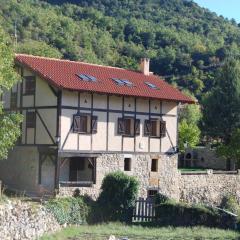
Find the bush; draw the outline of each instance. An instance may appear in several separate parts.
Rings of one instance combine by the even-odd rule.
[[[191,206],[184,203],[177,203],[172,200],[168,200],[164,202],[157,205],[155,209],[156,211],[156,220],[158,225],[165,226],[172,226],[176,227],[181,226],[201,226],[227,228],[234,228],[234,219],[227,215],[222,214],[217,210],[212,208],[199,205],[195,205]]]
[[[101,217],[103,221],[129,221],[131,216],[132,216],[132,212],[137,196],[139,183],[135,178],[127,175],[122,172],[118,171],[117,172],[106,175],[102,183],[101,187],[102,191],[97,201],[98,208],[101,209]]]
[[[237,201],[236,197],[229,195],[228,196],[224,196],[221,203],[220,207],[233,213],[239,216],[240,214],[240,206]]]
[[[71,197],[67,197],[69,198],[63,198],[53,199],[47,202],[46,204],[46,208],[51,212],[52,212],[57,221],[62,225],[65,224],[82,224],[86,223],[89,212],[89,206],[84,202],[84,198],[82,197],[75,197],[77,198]]]

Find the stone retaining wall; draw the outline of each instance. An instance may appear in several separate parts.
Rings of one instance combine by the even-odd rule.
[[[37,239],[44,234],[50,232],[54,232],[60,229],[59,225],[52,215],[48,212],[46,210],[42,205],[36,203],[20,201],[11,201],[7,200],[6,202],[0,203],[0,240],[20,240]]]
[[[179,179],[179,193],[180,195],[179,200],[191,203],[203,203],[219,205],[221,201],[224,196],[231,195],[235,196],[240,204],[240,175],[239,171],[235,173],[231,172],[214,172],[211,170],[209,170],[205,173],[187,173],[181,174],[180,172]]]

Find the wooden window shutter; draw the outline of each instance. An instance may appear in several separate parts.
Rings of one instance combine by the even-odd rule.
[[[166,135],[166,121],[160,121],[160,137],[165,137]]]
[[[151,133],[151,121],[149,120],[145,120],[144,129],[144,135],[150,135]]]
[[[140,135],[140,119],[135,119],[135,135],[138,136]]]
[[[96,116],[92,116],[91,123],[91,127],[92,133],[97,133],[97,129],[98,117]]]
[[[120,134],[120,135],[125,133],[124,120],[123,118],[118,118],[118,134]]]
[[[74,115],[73,118],[73,131],[76,132],[80,132],[80,122],[81,118],[80,115]]]

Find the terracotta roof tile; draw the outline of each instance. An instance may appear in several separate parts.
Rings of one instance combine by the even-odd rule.
[[[159,78],[160,77],[154,75],[146,76],[139,72],[119,68],[79,62],[42,57],[20,54],[16,54],[15,59],[16,63],[25,66],[39,75],[50,83],[59,88],[71,90],[84,91],[130,96],[149,98],[190,103],[194,102],[191,98],[187,97],[178,90]],[[115,83],[112,78],[126,79],[132,82],[134,85],[133,87],[125,86],[120,86]],[[76,74],[88,74],[97,78],[97,82],[89,82],[81,80]],[[152,89],[144,83],[149,82],[157,86],[158,89]]]

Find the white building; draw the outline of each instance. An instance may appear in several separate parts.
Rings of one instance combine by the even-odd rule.
[[[19,82],[11,91],[5,94],[3,98],[5,110],[21,112],[25,117],[21,127],[22,135],[17,145],[9,155],[9,159],[0,163],[0,178],[10,187],[32,192],[52,191],[56,190],[61,194],[71,194],[76,188],[82,193],[88,193],[94,197],[98,195],[102,180],[106,173],[117,170],[121,170],[138,178],[141,184],[141,195],[147,195],[148,191],[156,189],[161,181],[161,172],[165,171],[161,159],[172,160],[167,156],[176,152],[177,140],[177,116],[179,103],[192,103],[193,101],[149,71],[149,59],[142,59],[139,72],[112,67],[92,64],[18,54],[15,59],[17,72],[22,76],[23,81]]]

